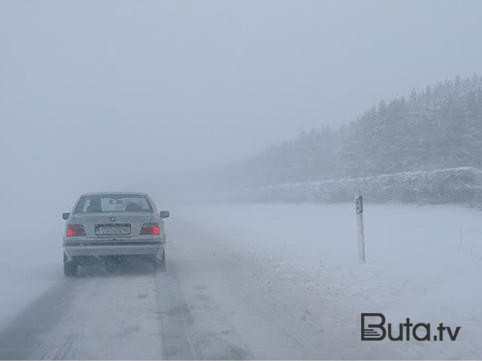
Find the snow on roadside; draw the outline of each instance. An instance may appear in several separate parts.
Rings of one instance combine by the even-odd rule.
[[[366,199],[376,202],[408,202],[422,204],[434,204],[461,203],[479,206],[482,195],[482,170],[472,167],[460,167],[458,168],[447,168],[428,171],[403,172],[355,178],[344,178],[328,180],[281,184],[261,187],[250,188],[219,194],[220,199],[232,201],[251,202],[291,202],[295,203],[304,202],[329,203],[351,201],[355,192],[362,192]]]
[[[361,312],[383,312],[391,323],[404,322],[407,316],[416,322],[431,322],[435,327],[441,322],[452,327],[463,326],[457,341],[414,343],[407,343],[405,357],[421,358],[481,358],[482,354],[477,345],[482,333],[479,306],[482,302],[482,292],[476,283],[482,271],[482,212],[460,206],[419,206],[394,204],[386,205],[365,204],[365,220],[368,263],[364,265],[358,264],[357,257],[354,206],[350,204],[318,205],[309,204],[271,205],[264,204],[226,205],[217,204],[188,207],[179,210],[179,216],[199,224],[225,241],[236,252],[249,254],[269,266],[273,277],[293,284],[309,293],[316,294],[339,311],[334,317],[340,320],[339,329],[330,331],[341,336],[346,331],[359,342],[359,320]],[[376,353],[378,345],[371,345]],[[304,294],[299,294],[301,304]],[[381,355],[390,358],[389,354]]]
[[[63,223],[60,218],[54,220],[43,214],[37,214],[26,217],[24,213],[13,211],[2,219],[6,222],[2,223],[2,242],[0,242],[0,288],[2,295],[0,302],[0,329],[5,328],[9,322],[27,306],[48,289],[63,279],[61,243],[62,241]]]

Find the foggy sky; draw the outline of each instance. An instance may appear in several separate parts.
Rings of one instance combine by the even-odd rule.
[[[355,119],[380,100],[408,94],[412,88],[421,88],[442,80],[482,73],[481,22],[482,2],[478,1],[228,1],[176,1],[4,1],[0,2],[0,157],[4,174],[0,182],[4,202],[14,200],[13,194],[49,194],[61,193],[75,196],[78,192],[106,189],[153,189],[160,185],[164,176],[241,159],[281,140],[296,137],[300,131],[325,125],[336,126]]]

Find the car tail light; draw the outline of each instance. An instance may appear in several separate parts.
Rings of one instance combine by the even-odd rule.
[[[160,235],[161,229],[160,225],[158,224],[153,223],[151,224],[144,224],[141,229],[140,234],[143,235]]]
[[[85,236],[86,234],[83,225],[79,224],[70,224],[67,226],[66,235],[67,237],[80,236]]]

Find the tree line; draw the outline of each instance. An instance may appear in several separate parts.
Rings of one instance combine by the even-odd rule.
[[[223,169],[220,174],[228,183],[231,188],[264,186],[287,183],[370,176],[410,171],[423,171],[459,167],[482,167],[482,77],[474,76],[463,80],[459,76],[450,81],[441,82],[432,87],[428,86],[422,91],[413,90],[407,97],[402,97],[388,101],[382,101],[357,119],[339,128],[328,128],[314,129],[303,133],[296,139],[272,146],[264,151],[244,161],[233,164]]]

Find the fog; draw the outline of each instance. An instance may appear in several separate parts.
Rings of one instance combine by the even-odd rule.
[[[0,1],[0,292],[0,359],[398,359],[482,359],[481,290],[473,287],[482,271],[482,157],[482,29],[480,1],[261,0],[219,1],[5,1]],[[427,335],[429,342],[363,342],[366,330],[359,320],[364,312],[383,312],[389,326],[412,316],[413,323],[432,322],[432,331],[441,322],[455,331],[441,347],[442,334]],[[155,213],[131,200],[123,206],[118,197],[102,200],[93,197],[85,210],[65,216],[81,193],[99,191],[137,191],[150,193],[158,208],[172,213]],[[362,193],[365,204],[354,213],[353,193]],[[100,205],[108,201],[111,208],[99,213]]]
[[[299,132],[315,127],[340,125],[355,119],[380,100],[406,94],[412,89],[459,75],[466,76],[482,72],[482,49],[478,46],[482,29],[479,19],[482,3],[475,1],[406,1],[402,2],[358,1],[191,1],[133,1],[31,2],[2,1],[0,5],[0,103],[2,176],[0,182],[3,203],[15,208],[22,204],[55,204],[55,208],[69,207],[78,194],[85,191],[112,189],[147,190],[161,198],[168,192],[167,178],[243,159],[273,144],[296,136]]]

